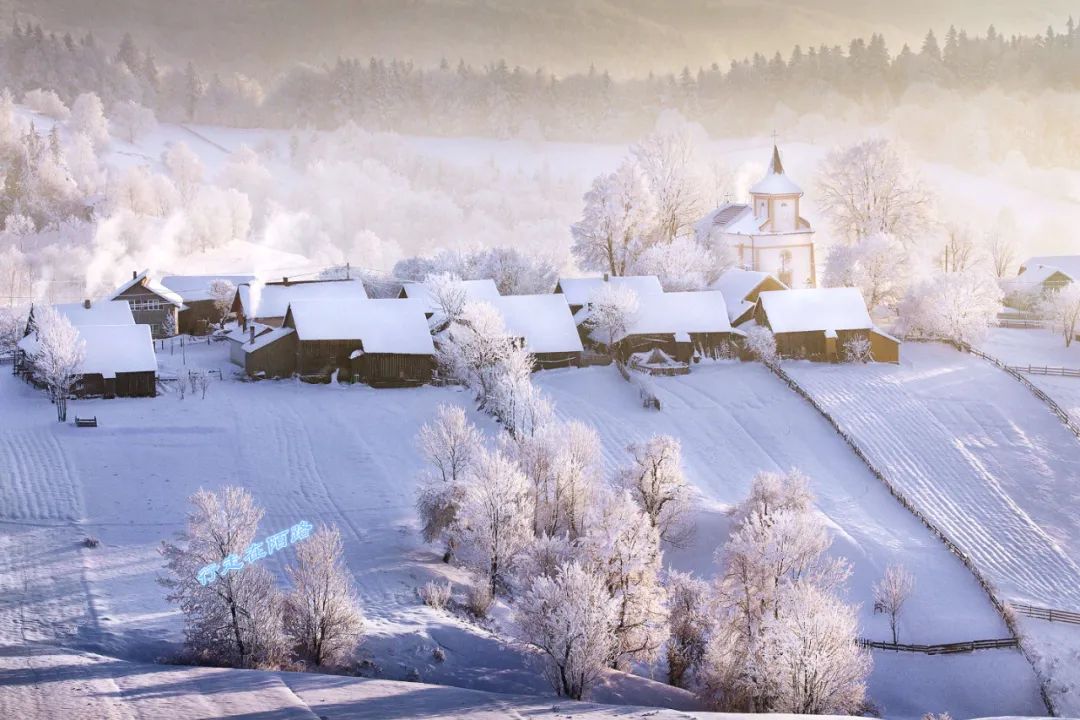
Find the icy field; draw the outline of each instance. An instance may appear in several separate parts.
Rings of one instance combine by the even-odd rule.
[[[945,346],[908,343],[904,348],[903,365],[829,366],[800,363],[785,364],[786,370],[831,412],[900,491],[967,554],[1005,600],[1056,608],[1080,610],[1080,520],[1073,509],[1080,500],[1080,444],[1058,419],[1020,383],[983,360]],[[1039,623],[1022,620],[1022,627],[1033,636],[1032,649],[1045,657],[1047,671],[1057,663],[1055,678],[1063,692],[1075,687],[1076,648],[1080,642],[1080,628],[1059,624],[1048,630]],[[1074,712],[1080,708],[1074,692],[1068,692],[1061,709]],[[1039,639],[1054,636],[1054,647],[1040,646]]]
[[[189,364],[224,369],[226,381],[213,384],[205,400],[168,394],[152,399],[76,401],[71,415],[98,415],[100,428],[79,430],[56,422],[46,398],[6,373],[0,373],[0,474],[0,643],[62,645],[147,664],[168,653],[179,639],[179,619],[153,580],[161,568],[156,544],[182,527],[187,498],[197,487],[242,484],[267,510],[264,527],[284,527],[302,519],[335,522],[343,529],[348,559],[369,623],[361,653],[379,665],[381,678],[400,679],[415,671],[423,682],[546,697],[535,705],[550,708],[551,692],[520,650],[483,629],[421,605],[414,589],[436,575],[467,580],[419,542],[412,505],[417,460],[412,444],[416,430],[441,402],[470,406],[469,394],[451,389],[386,390],[304,385],[290,381],[256,383],[232,382],[224,344],[189,346]],[[612,367],[538,373],[535,380],[553,396],[560,412],[598,425],[609,465],[621,464],[625,444],[659,431],[681,438],[689,475],[701,493],[698,534],[693,545],[670,555],[671,564],[711,576],[713,551],[727,535],[726,508],[743,497],[756,471],[797,466],[807,472],[837,539],[833,549],[854,563],[850,598],[861,603],[862,635],[884,640],[888,624],[869,607],[869,588],[889,562],[904,561],[918,578],[902,623],[902,641],[937,642],[1003,637],[1008,633],[972,576],[922,525],[896,502],[807,403],[758,365],[721,363],[695,367],[693,375],[657,381],[664,411],[646,411]],[[878,653],[870,693],[891,718],[948,710],[955,717],[1042,713],[1034,674],[1019,652],[1005,650],[947,657]],[[593,695],[595,701],[691,708],[694,701],[684,693],[646,679],[614,675]],[[161,678],[139,679],[146,669],[115,682],[125,696],[159,698]],[[22,685],[39,661],[9,647],[9,685]],[[358,685],[354,679],[290,679],[289,688],[302,683],[320,693]],[[198,670],[220,694],[230,671]],[[197,686],[185,679],[169,692],[182,704]],[[64,658],[62,678],[78,685],[78,662]],[[261,681],[271,707],[283,681]],[[78,544],[86,534],[100,538],[103,546],[89,551]],[[409,686],[413,700],[438,691]],[[165,367],[177,366],[182,356],[159,355]],[[431,659],[437,644],[446,650],[446,662]],[[473,415],[482,428],[498,431],[484,416]],[[1047,472],[1076,470],[1074,466],[1053,465]],[[84,685],[104,681],[95,671]],[[192,704],[192,714],[215,714]]]

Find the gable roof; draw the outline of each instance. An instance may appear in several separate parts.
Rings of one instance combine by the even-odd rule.
[[[491,301],[501,296],[493,279],[486,279],[458,281],[465,293],[469,301]],[[439,310],[439,304],[430,284],[426,282],[407,282],[403,284],[402,293],[407,299],[413,299],[422,302],[427,312],[434,312]]]
[[[662,294],[663,289],[657,277],[649,274],[649,276],[617,276],[609,277],[606,281],[602,276],[570,278],[560,278],[557,287],[565,298],[565,302],[570,305],[584,305],[588,303],[593,295],[607,282],[613,285],[619,285],[629,287],[640,297]]]
[[[57,304],[52,306],[57,312],[67,318],[74,326],[79,327],[89,325],[135,325],[130,305],[127,301],[120,300],[92,301],[88,309],[84,303],[69,303]]]
[[[78,372],[85,375],[99,374],[107,378],[115,377],[117,373],[157,371],[157,363],[149,325],[124,324],[120,325],[81,325],[76,328],[85,345],[85,355]],[[30,356],[37,350],[37,333],[30,333],[19,342],[19,347]]]
[[[167,289],[177,294],[185,302],[205,301],[214,299],[211,293],[211,286],[217,280],[225,280],[230,282],[235,286],[251,282],[256,278],[252,275],[174,275],[161,278],[161,285]]]
[[[557,294],[521,295],[500,297],[490,303],[501,313],[507,331],[513,336],[523,338],[527,350],[533,353],[582,352],[583,346],[566,299]]]
[[[348,280],[325,280],[284,284],[263,284],[257,281],[240,285],[237,290],[243,312],[247,318],[269,318],[284,317],[291,302],[314,300],[331,300],[342,302],[367,299],[367,295],[362,281],[358,279]]]
[[[141,272],[115,290],[109,297],[110,300],[116,299],[120,295],[137,285],[141,285],[168,302],[179,307],[183,308],[183,301],[180,295],[165,287],[159,283],[152,280],[148,277],[149,270],[146,269]]]
[[[727,307],[729,319],[733,322],[744,314],[755,305],[756,298],[751,301],[750,297],[766,280],[771,279],[785,289],[787,287],[776,278],[769,273],[733,267],[725,271],[710,287],[722,293]]]
[[[434,353],[434,346],[422,304],[408,299],[295,300],[289,304],[287,313],[289,326],[295,329],[299,341],[344,340],[360,340],[365,352],[376,353],[430,355]]]
[[[665,293],[651,299],[646,303],[640,303],[637,313],[628,324],[626,331],[613,338],[615,342],[632,335],[674,334],[709,333],[742,332],[731,327],[723,294],[718,291],[689,291]]]
[[[761,292],[758,300],[774,333],[852,330],[859,329],[872,329],[874,325],[868,313],[864,299],[858,288],[840,287],[836,288],[819,288]]]

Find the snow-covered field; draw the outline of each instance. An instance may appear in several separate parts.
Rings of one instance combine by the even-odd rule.
[[[1074,435],[1020,383],[991,364],[947,346],[908,343],[904,348],[902,365],[829,366],[790,362],[784,368],[838,420],[842,428],[854,437],[872,461],[908,499],[969,556],[1003,600],[1057,608],[1080,610],[1080,521],[1073,510],[1080,499],[1080,445]],[[1021,619],[1021,627],[1031,634],[1031,651],[1044,657],[1043,669],[1054,674],[1063,712],[1080,710],[1075,688],[1076,647],[1080,647],[1080,627],[1056,624],[1050,631],[1041,624]],[[1054,639],[1053,648],[1038,643],[1050,634]]]
[[[205,400],[166,394],[157,398],[73,401],[72,415],[97,415],[97,430],[57,424],[46,398],[6,373],[0,375],[0,431],[5,494],[0,495],[0,643],[63,645],[146,664],[173,651],[180,637],[179,617],[154,581],[162,566],[155,547],[183,526],[187,497],[199,486],[244,485],[266,509],[264,528],[285,527],[299,520],[336,522],[342,529],[350,567],[369,623],[361,654],[376,664],[378,678],[406,678],[472,689],[545,696],[552,703],[551,692],[523,652],[494,633],[420,604],[414,589],[435,576],[467,581],[419,541],[412,504],[417,457],[412,444],[416,430],[441,402],[471,406],[468,393],[444,387],[397,390],[305,385],[290,381],[253,383],[232,381],[224,344],[193,344],[186,348],[188,366],[221,368],[227,380],[213,384]],[[885,640],[888,624],[870,608],[869,588],[889,562],[904,561],[917,576],[916,590],[903,618],[901,640],[926,643],[1002,637],[1008,633],[975,580],[872,476],[813,409],[765,370],[753,364],[720,363],[697,366],[690,376],[657,380],[663,411],[641,409],[636,394],[611,367],[540,372],[535,379],[553,397],[561,414],[587,419],[600,429],[608,465],[620,464],[625,443],[660,431],[682,439],[688,474],[701,494],[697,536],[691,546],[670,554],[671,564],[713,575],[713,550],[726,539],[726,508],[743,497],[756,471],[798,466],[808,473],[836,539],[833,551],[853,561],[850,598],[861,603],[862,635]],[[1032,669],[1018,652],[1005,650],[947,657],[877,653],[870,695],[892,717],[919,717],[923,712],[948,710],[954,717],[1042,713]],[[694,699],[657,681],[614,674],[592,696],[598,701],[691,708]],[[166,350],[158,356],[164,370],[177,369],[184,355]],[[100,538],[103,546],[90,550],[79,545],[86,534]],[[473,420],[494,433],[491,421],[474,413]],[[444,663],[432,658],[437,645],[447,653]]]

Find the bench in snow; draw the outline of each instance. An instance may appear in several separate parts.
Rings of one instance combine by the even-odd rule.
[[[96,416],[88,418],[83,418],[75,417],[75,423],[76,427],[97,427],[98,425]]]

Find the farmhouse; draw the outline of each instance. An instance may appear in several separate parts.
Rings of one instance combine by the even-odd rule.
[[[774,276],[766,272],[750,270],[735,267],[727,270],[710,286],[723,294],[731,324],[737,326],[752,319],[758,296],[762,292],[769,291],[788,290],[787,286],[782,283]]]
[[[424,308],[427,318],[431,319],[440,309],[440,302],[430,284],[425,282],[407,282],[403,286],[398,298],[415,300],[421,303]],[[466,301],[482,301],[489,302],[501,297],[493,279],[482,279],[480,280],[463,280],[456,283],[460,288]]]
[[[580,365],[583,346],[572,315],[565,299],[558,294],[548,295],[521,295],[500,297],[491,303],[500,313],[509,334],[520,341],[523,347],[532,354],[538,369],[574,366]]]
[[[149,325],[153,338],[165,337],[170,326],[174,329],[178,327],[180,311],[186,309],[181,298],[178,294],[149,278],[147,269],[140,272],[133,271],[131,280],[122,285],[106,299],[111,300],[122,300],[129,303],[136,324]]]
[[[84,345],[84,358],[78,369],[81,378],[72,390],[77,397],[99,396],[107,398],[117,397],[154,396],[156,392],[157,363],[149,325],[128,323],[115,325],[82,324],[75,326]],[[18,342],[19,354],[24,358],[19,372],[28,379],[33,379],[33,370],[28,361],[37,351],[37,331],[32,331]]]
[[[842,287],[762,292],[759,296],[754,318],[757,324],[771,329],[776,339],[777,349],[782,356],[833,362],[844,359],[846,343],[854,337],[868,338],[873,361],[882,362],[899,362],[899,341],[875,327],[870,317],[861,293],[857,288]]]
[[[295,371],[303,376],[329,378],[334,374],[378,386],[413,386],[429,382],[434,368],[434,346],[422,304],[411,300],[391,299],[305,300],[290,303],[281,328],[295,330]],[[283,342],[284,338],[270,344]]]
[[[772,157],[767,172],[751,189],[748,203],[727,203],[700,219],[695,225],[695,233],[699,242],[707,246],[729,246],[735,251],[738,265],[742,268],[771,274],[788,288],[816,287],[816,262],[812,226],[799,212],[803,191],[785,172],[778,149],[774,144]]]
[[[642,303],[623,331],[613,337],[617,357],[625,362],[632,354],[659,349],[678,362],[689,362],[695,352],[704,356],[717,357],[727,344],[744,333],[731,327],[723,294],[718,291],[664,293],[653,297]],[[601,330],[595,329],[592,334],[600,343],[606,343],[608,338],[595,337]]]
[[[223,317],[213,293],[215,281],[224,281],[235,287],[254,281],[254,277],[250,275],[175,275],[162,278],[161,285],[181,298],[184,308],[180,310],[178,320],[178,332],[192,334],[204,334],[209,326],[219,322]]]
[[[324,300],[344,303],[368,298],[363,283],[358,279],[345,279],[290,281],[288,277],[279,281],[262,283],[255,281],[238,285],[231,311],[235,313],[240,326],[246,328],[249,322],[255,322],[274,327],[281,327],[288,307],[293,301]]]
[[[605,274],[604,276],[580,278],[560,278],[553,292],[564,296],[572,315],[576,315],[605,284],[628,287],[634,291],[639,298],[662,294],[663,288],[656,276],[617,276],[611,277]]]

